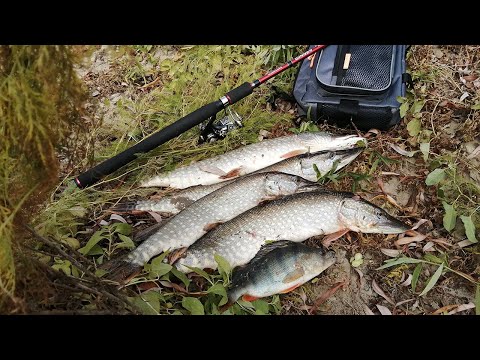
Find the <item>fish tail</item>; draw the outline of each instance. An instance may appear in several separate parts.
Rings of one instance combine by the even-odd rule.
[[[111,260],[103,264],[100,268],[108,272],[104,278],[116,282],[120,284],[125,284],[141,272],[143,266],[137,264],[130,261],[125,257],[119,257],[121,258]]]
[[[112,212],[121,213],[127,213],[138,212],[137,208],[136,210],[137,202],[138,201],[129,201],[131,202],[126,202],[120,203],[115,206],[112,208],[111,209]]]

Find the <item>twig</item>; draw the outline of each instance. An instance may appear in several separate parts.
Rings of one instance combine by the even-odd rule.
[[[59,245],[52,241],[51,241],[37,233],[35,230],[28,225],[23,225],[36,239],[53,248],[59,252],[62,256],[69,260],[73,264],[80,270],[86,274],[94,278],[98,278],[75,259],[75,258],[64,251]],[[89,260],[85,259],[83,259],[87,261]]]

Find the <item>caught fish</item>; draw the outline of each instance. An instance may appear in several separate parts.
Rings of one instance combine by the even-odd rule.
[[[227,260],[232,267],[243,265],[250,261],[266,241],[275,241],[286,239],[297,242],[301,242],[313,236],[329,234],[337,238],[349,231],[368,233],[397,234],[408,230],[409,226],[389,215],[386,211],[354,194],[346,192],[333,192],[322,190],[291,195],[254,208],[245,212],[233,219],[222,224],[195,242],[186,252],[184,258],[179,259],[175,265],[180,271],[189,272],[189,267],[208,268],[216,269],[217,265],[213,255],[217,253]]]
[[[350,163],[362,152],[363,148],[354,148],[352,149],[333,151],[325,151],[314,153],[309,153],[286,159],[268,167],[257,171],[254,173],[275,172],[280,172],[299,176],[307,180],[313,181],[317,181],[317,174],[314,167],[315,165],[321,176],[325,175],[335,167],[336,172]],[[205,186],[196,186],[179,191],[172,195],[155,200],[147,200],[121,203],[112,209],[112,211],[121,212],[153,211],[168,214],[176,214],[192,203],[214,191],[234,181],[234,180],[224,182]]]
[[[157,199],[133,201],[120,203],[111,209],[113,212],[126,213],[130,213],[148,211],[152,211],[170,215],[176,214],[203,197],[234,181],[233,180],[206,186],[196,186],[181,190],[170,195]]]
[[[188,165],[174,170],[169,173],[156,176],[140,184],[141,187],[169,187],[182,189],[198,185],[210,185],[238,177],[259,170],[288,158],[307,153],[313,153],[325,150],[339,150],[357,147],[359,141],[366,145],[366,139],[355,135],[349,135],[339,136],[324,132],[315,132],[311,133],[304,133],[275,138],[241,147],[223,154]]]
[[[285,240],[281,240],[276,242],[264,245],[250,262],[244,266],[235,268],[232,274],[232,284],[228,294],[229,303],[232,304],[237,301],[241,296],[244,301],[250,301],[280,293],[287,293],[307,282],[317,276],[329,267],[334,264],[336,260],[335,254],[332,250],[326,252],[320,248],[309,247],[303,244]]]
[[[264,201],[273,199],[284,195],[293,194],[297,192],[318,189],[319,185],[303,179],[297,176],[280,173],[262,173],[258,174],[251,174],[215,191],[192,204],[162,225],[156,225],[159,231],[152,231],[144,242],[123,259],[113,261],[104,267],[111,270],[111,279],[118,281],[135,275],[143,266],[150,259],[161,252],[188,247],[220,223],[227,221]]]

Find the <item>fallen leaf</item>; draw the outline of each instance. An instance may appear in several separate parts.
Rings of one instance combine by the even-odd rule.
[[[470,155],[467,156],[467,159],[472,159],[479,156],[480,154],[480,146],[479,146],[475,148]]]
[[[433,247],[434,245],[435,244],[431,241],[427,242],[427,244],[421,249],[425,252],[426,251],[434,251]]]
[[[449,312],[448,315],[450,315],[463,311],[468,310],[474,308],[475,308],[475,304],[471,302],[467,303],[469,304],[463,304],[459,306],[455,309]]]
[[[122,222],[123,223],[127,223],[127,221],[121,216],[117,214],[111,214],[109,220],[117,220]]]
[[[363,278],[364,276],[363,272],[357,268],[354,267],[354,270],[358,273],[359,277],[360,286],[363,286],[364,280]]]
[[[411,229],[411,230],[415,230],[417,229],[423,224],[429,221],[430,220],[424,219],[420,219]]]
[[[431,313],[432,315],[436,315],[444,313],[446,311],[450,311],[448,310],[453,309],[459,306],[460,305],[454,304],[449,304],[451,305],[447,305],[440,308]]]
[[[401,252],[400,250],[392,249],[381,248],[380,251],[387,256],[394,258],[398,256]]]
[[[419,242],[425,239],[427,235],[419,234],[418,235],[410,237],[405,236],[405,237],[394,242],[395,244],[395,245],[399,246],[407,244],[414,242]]]
[[[371,309],[366,305],[364,305],[364,309],[365,315],[375,315]]]
[[[393,172],[387,172],[383,171],[382,170],[381,175],[389,175],[396,176],[400,176],[400,174]]]
[[[385,294],[385,293],[379,286],[374,279],[373,281],[372,279],[372,288],[376,293],[382,297],[388,302],[393,305],[395,304],[391,298]]]
[[[436,47],[433,51],[434,55],[436,58],[440,58],[443,57],[443,53],[442,50],[441,50],[437,48]]]
[[[395,306],[396,307],[400,306],[400,305],[416,300],[412,298],[413,299],[409,299],[398,302]]]
[[[109,225],[109,222],[106,221],[102,219],[99,224],[100,225],[104,226]]]
[[[152,216],[157,222],[157,223],[161,223],[162,221],[162,216],[155,212],[149,211],[148,214]]]
[[[460,103],[461,102],[467,98],[467,97],[471,95],[467,92],[464,92],[459,99]]]
[[[474,245],[476,243],[472,243],[472,242],[468,240],[464,240],[457,243],[457,245],[461,248],[468,246]]]
[[[413,157],[418,151],[407,151],[401,148],[397,145],[395,144],[389,143],[390,147],[398,153],[405,156],[409,157]]]
[[[391,311],[386,307],[378,304],[376,306],[382,315],[392,315]]]
[[[315,312],[321,304],[322,304],[332,296],[333,296],[338,289],[347,285],[347,281],[343,281],[336,284],[321,295],[317,298],[311,310],[311,314]]]
[[[399,285],[404,286],[405,286],[405,287],[410,285],[412,281],[412,275],[410,274],[408,274],[408,276],[406,280]]]

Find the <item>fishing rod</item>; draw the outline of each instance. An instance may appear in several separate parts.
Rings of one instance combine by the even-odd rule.
[[[75,184],[80,188],[85,188],[95,183],[103,177],[117,170],[137,158],[136,154],[148,152],[185,132],[193,127],[214,116],[222,110],[251,94],[253,90],[273,77],[289,68],[325,47],[327,45],[317,45],[304,53],[292,59],[283,65],[251,83],[247,82],[228,92],[218,100],[207,104],[155,133],[131,147],[99,164],[78,176],[74,180]]]

